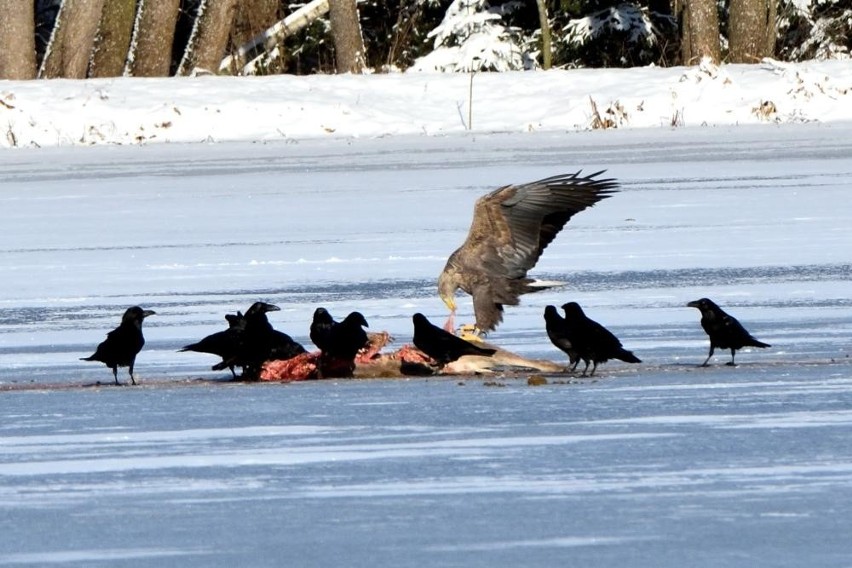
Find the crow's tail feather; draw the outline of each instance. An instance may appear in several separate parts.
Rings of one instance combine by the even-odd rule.
[[[625,362],[630,363],[641,363],[641,360],[637,357],[631,352],[624,349],[621,349],[619,353],[614,357]]]

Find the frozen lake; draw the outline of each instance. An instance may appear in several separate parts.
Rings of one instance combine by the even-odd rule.
[[[852,265],[852,124],[752,128],[319,141],[299,143],[44,149],[0,153],[4,221],[0,228],[0,501],[0,565],[251,566],[850,566],[852,546],[847,525],[852,512],[852,304],[849,284]],[[321,304],[337,315],[356,309],[403,344],[409,340],[415,310],[441,322],[446,315],[434,284],[447,256],[465,237],[474,199],[491,188],[581,169],[605,169],[622,183],[622,192],[575,217],[544,255],[534,275],[568,282],[567,287],[526,297],[489,339],[524,355],[563,360],[543,333],[542,306],[576,300],[644,361],[643,365],[604,364],[597,382],[553,375],[546,387],[527,387],[526,377],[317,382],[286,385],[210,384],[192,380],[227,378],[208,369],[217,359],[175,350],[226,325],[222,316],[262,299],[283,307],[269,319],[306,345],[311,312]],[[112,379],[104,365],[81,362],[133,303],[158,312],[145,323],[146,346],[136,362],[140,388],[78,387]],[[712,297],[772,348],[739,352],[737,368],[723,366],[730,354],[718,351],[712,368],[698,369],[709,347],[695,311],[684,304],[701,296]],[[466,297],[459,315],[471,314]]]

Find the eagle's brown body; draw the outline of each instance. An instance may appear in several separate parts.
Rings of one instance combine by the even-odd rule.
[[[439,294],[451,311],[455,311],[454,291],[461,289],[472,296],[477,330],[481,332],[492,331],[502,321],[504,305],[517,305],[522,294],[544,289],[548,286],[536,286],[536,280],[527,277],[527,271],[534,267],[543,252],[573,215],[595,204],[618,189],[614,179],[594,179],[603,171],[584,176],[577,173],[556,176],[525,184],[502,187],[478,199],[474,209],[473,219],[466,241],[449,258],[438,282]]]

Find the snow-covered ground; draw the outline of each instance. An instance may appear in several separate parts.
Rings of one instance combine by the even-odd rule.
[[[596,122],[619,128],[659,128],[779,123],[852,121],[852,60],[797,63],[766,61],[762,64],[663,68],[562,70],[474,75],[415,73],[362,76],[277,76],[261,78],[216,77],[66,81],[0,82],[0,146],[36,146],[221,141],[263,141],[371,137],[408,134],[442,135],[456,133],[569,131],[593,129]]]
[[[40,148],[0,152],[0,502],[0,565],[250,566],[844,566],[852,555],[847,527],[852,509],[852,361],[852,307],[848,287],[852,265],[852,122],[573,132],[514,132],[370,138],[325,137],[258,143]],[[447,256],[464,239],[474,199],[496,186],[580,169],[605,169],[623,185],[620,193],[576,217],[545,253],[534,274],[569,285],[525,298],[490,338],[500,345],[534,357],[563,358],[545,339],[542,306],[576,299],[644,361],[641,365],[606,363],[597,381],[550,375],[547,387],[528,387],[525,377],[316,382],[286,385],[209,384],[191,379],[227,377],[208,370],[216,358],[175,349],[225,326],[222,316],[263,298],[283,307],[270,320],[308,346],[309,315],[321,304],[337,315],[358,308],[374,328],[390,330],[400,344],[411,339],[410,314],[420,310],[439,322],[447,315],[435,292],[435,279]],[[137,360],[138,388],[72,387],[112,379],[104,365],[77,361],[88,354],[132,303],[158,311],[145,326],[147,345]],[[703,295],[717,300],[772,348],[739,352],[737,368],[722,366],[729,354],[718,353],[712,368],[698,369],[709,347],[695,311],[684,304]],[[469,299],[462,300],[459,315],[471,314]]]

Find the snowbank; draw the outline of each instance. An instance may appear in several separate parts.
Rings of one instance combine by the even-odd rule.
[[[361,76],[281,76],[242,78],[209,76],[196,78],[0,81],[0,146],[13,147],[180,142],[253,141],[338,137],[374,137],[402,134],[440,135],[459,132],[513,132],[582,130],[596,128],[666,128],[741,124],[852,121],[852,61],[824,61],[793,64],[766,60],[762,64],[660,68],[558,70],[491,74],[436,74],[416,73]]]

